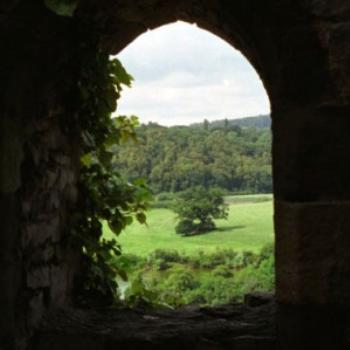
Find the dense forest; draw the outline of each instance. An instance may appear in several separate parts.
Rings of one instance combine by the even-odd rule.
[[[145,177],[154,193],[167,192],[178,192],[190,187],[201,185],[207,187],[217,186],[232,193],[272,193],[271,156],[271,143],[270,120],[265,116],[209,122],[205,119],[203,123],[186,126],[165,127],[154,123],[144,124],[137,128],[138,142],[132,142],[115,149],[115,169],[130,180]]]

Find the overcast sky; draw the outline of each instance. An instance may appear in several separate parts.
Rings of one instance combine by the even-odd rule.
[[[118,114],[137,115],[143,123],[151,121],[164,125],[185,124],[200,122],[205,118],[209,120],[228,118],[235,118],[269,113],[270,109],[268,98],[258,75],[245,58],[236,50],[224,41],[216,36],[195,26],[182,22],[177,22],[146,33],[140,36],[117,56],[135,80],[131,89],[124,90],[118,106]]]

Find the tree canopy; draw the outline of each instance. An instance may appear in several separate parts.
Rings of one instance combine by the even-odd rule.
[[[165,127],[151,123],[137,128],[138,144],[130,143],[116,149],[114,164],[115,169],[131,181],[140,178],[145,178],[154,193],[167,192],[178,192],[194,186],[203,186],[207,188],[216,186],[231,192],[240,193],[272,193],[271,156],[271,134],[269,128],[231,126],[226,124],[219,127],[206,129],[205,125]]]
[[[178,234],[197,234],[207,232],[215,229],[215,224],[213,219],[218,219],[220,218],[225,219],[228,215],[228,206],[224,201],[223,193],[220,189],[216,188],[205,189],[202,185],[197,187],[191,188],[179,194],[175,202],[173,210],[177,213],[180,220],[175,229]]]

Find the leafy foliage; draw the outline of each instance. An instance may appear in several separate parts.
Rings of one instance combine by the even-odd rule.
[[[130,180],[142,177],[147,178],[152,191],[156,194],[166,192],[180,192],[190,187],[203,186],[207,188],[215,186],[234,193],[272,193],[271,156],[271,134],[268,128],[243,127],[235,126],[212,128],[205,130],[202,125],[192,127],[179,126],[165,127],[152,123],[147,125],[141,125],[137,130],[139,140],[138,144],[130,143],[119,149],[116,149],[115,168]]]
[[[214,305],[232,302],[241,302],[245,294],[252,292],[274,292],[274,265],[273,246],[270,244],[263,248],[260,254],[253,254],[249,252],[238,252],[231,249],[219,250],[213,253],[205,253],[201,252],[196,255],[184,255],[175,250],[156,250],[146,261],[140,257],[138,263],[133,267],[130,263],[130,274],[135,276],[125,296],[127,303],[135,304],[159,305],[177,307],[187,304]],[[135,255],[125,255],[117,259],[131,259],[135,262]],[[162,265],[167,267],[167,269],[158,268]]]
[[[116,277],[127,278],[125,272],[116,266],[114,257],[121,254],[121,248],[114,239],[107,240],[102,238],[103,230],[102,221],[107,222],[111,230],[116,236],[136,218],[141,224],[146,222],[145,214],[151,195],[144,181],[138,179],[130,182],[123,178],[113,167],[113,150],[120,145],[128,140],[136,140],[135,128],[138,124],[138,119],[133,116],[129,118],[124,116],[112,118],[112,113],[116,110],[117,104],[123,85],[130,86],[133,78],[127,73],[120,62],[116,59],[111,60],[107,54],[97,49],[86,56],[78,86],[80,94],[80,111],[78,120],[82,146],[81,167],[78,210],[73,217],[73,230],[82,247],[83,262],[83,271],[78,282],[79,296],[79,303],[90,303],[109,304],[114,302],[117,295],[117,286]]]
[[[44,0],[46,7],[56,14],[61,16],[72,17],[76,8],[77,8],[79,1],[80,0]]]
[[[178,215],[180,221],[175,229],[178,234],[195,234],[207,232],[215,229],[215,224],[213,220],[221,218],[224,219],[228,217],[228,206],[224,201],[223,193],[220,189],[214,188],[206,189],[200,186],[197,186],[179,194],[174,206],[174,210]]]
[[[112,119],[112,114],[116,109],[118,99],[123,86],[130,87],[133,79],[126,71],[118,59],[110,59],[108,53],[99,48],[99,32],[94,24],[76,21],[81,37],[81,45],[77,48],[80,71],[77,78],[77,86],[75,103],[78,107],[78,113],[70,120],[62,120],[68,133],[79,134],[79,144],[81,148],[81,169],[78,194],[79,198],[76,212],[72,213],[70,229],[81,247],[82,257],[82,271],[77,281],[77,301],[82,304],[90,303],[105,304],[111,304],[116,300],[117,292],[116,276],[127,279],[126,273],[115,264],[115,257],[121,254],[121,248],[115,239],[102,239],[103,229],[102,221],[106,221],[114,234],[118,235],[128,225],[132,223],[134,216],[141,224],[146,222],[145,212],[150,198],[150,193],[143,180],[129,182],[113,169],[113,149],[128,140],[137,140],[134,128],[139,123],[136,116],[129,117],[121,116]],[[73,17],[76,9],[79,4],[79,0],[43,0],[46,7],[57,15]]]

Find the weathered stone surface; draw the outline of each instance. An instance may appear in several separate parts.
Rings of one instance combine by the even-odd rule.
[[[32,295],[29,302],[29,324],[33,325],[33,327],[38,327],[43,317],[47,311],[46,308],[46,304],[44,298],[44,294],[43,290],[36,290]]]
[[[276,348],[275,328],[274,317],[275,309],[274,302],[253,309],[235,304],[210,309],[194,307],[174,311],[158,310],[149,310],[107,309],[91,311],[66,309],[57,311],[48,316],[38,332],[31,341],[31,350],[42,350],[50,348],[51,350],[110,349],[118,348],[129,349],[200,349],[271,350]]]
[[[98,0],[80,1],[74,19],[57,16],[45,8],[42,1],[17,0],[0,3],[1,81],[3,89],[0,95],[0,212],[2,224],[0,238],[0,349],[24,348],[26,338],[49,308],[68,304],[75,271],[79,266],[79,249],[70,246],[67,220],[77,198],[76,184],[79,164],[79,151],[76,138],[61,120],[75,117],[76,107],[70,98],[76,91],[76,77],[79,70],[80,31],[89,32],[89,24],[97,25],[101,47],[115,54],[148,29],[179,20],[195,23],[217,35],[243,52],[258,72],[270,98],[273,122],[273,165],[276,206],[275,218],[277,245],[277,298],[290,307],[278,321],[280,335],[278,343],[281,349],[297,350],[307,343],[309,348],[342,347],[344,342],[337,342],[335,327],[327,341],[321,342],[317,330],[327,323],[332,307],[347,308],[350,303],[349,206],[350,196],[348,155],[350,147],[349,131],[350,127],[350,4],[348,0],[238,0],[234,1],[222,0]],[[66,334],[62,339],[57,332],[45,338],[44,348],[74,348],[75,343],[88,350],[102,343],[109,348],[115,341],[108,327],[98,331],[96,322],[81,321],[80,316],[71,320],[78,327],[80,321],[88,325],[84,338]],[[227,338],[227,348],[267,348],[271,345],[268,334],[264,347],[261,334],[250,334],[248,327],[233,340]],[[156,324],[150,319],[140,328],[134,328],[135,335],[119,346],[139,349],[153,333]],[[181,347],[208,349],[223,348],[215,339],[201,335],[193,341],[190,336],[195,327],[187,331]],[[306,304],[326,307],[327,312],[295,310],[293,304],[307,309]],[[139,318],[133,317],[127,325],[119,319],[117,328],[120,334]],[[342,314],[337,322],[337,329],[345,330],[348,320]],[[169,335],[175,324],[169,321],[162,329]],[[301,322],[303,315],[311,320],[311,329]],[[179,349],[179,338],[165,347]],[[224,332],[220,314],[214,323]],[[164,348],[164,343],[151,343],[153,347]]]
[[[303,350],[314,349],[329,349],[346,350],[350,348],[349,327],[349,321],[350,312],[349,308],[342,306],[338,307],[334,305],[326,305],[324,306],[307,304],[296,306],[284,304],[280,304],[278,308],[276,320],[278,339],[278,349],[289,350],[299,349]]]
[[[326,0],[310,0],[304,2],[308,3],[309,9],[314,15],[329,19],[333,18],[337,18],[344,19],[348,20],[350,15],[350,5],[348,1],[344,0],[335,0],[331,2]]]
[[[266,293],[249,293],[244,296],[244,304],[250,307],[256,307],[264,305],[272,302],[273,298],[274,297],[270,294]]]
[[[54,232],[58,232],[59,228],[59,216],[54,216],[53,218],[49,218],[43,222],[32,223],[25,226],[23,230],[23,243],[26,247],[29,244],[36,245],[40,245],[46,242],[51,239],[54,242],[60,239],[57,234],[51,234]]]
[[[349,173],[348,164],[345,160],[350,146],[350,140],[347,136],[347,131],[350,126],[350,119],[348,118],[350,111],[349,107],[343,106],[330,106],[317,104],[313,107],[298,107],[287,110],[276,111],[276,116],[273,122],[273,166],[275,199],[294,202],[310,202],[341,201],[350,200],[350,192],[348,184]]]
[[[27,271],[27,287],[31,288],[32,289],[36,289],[48,287],[50,286],[50,271],[48,266],[39,266],[33,268],[35,269]]]
[[[350,103],[350,69],[349,65],[350,59],[350,48],[343,46],[344,41],[348,40],[350,33],[350,21],[344,23],[336,24],[330,27],[329,34],[329,57],[330,71],[333,77],[333,80],[337,89],[339,97],[342,99],[343,103],[349,105]]]
[[[22,143],[22,136],[18,129],[19,128],[18,121],[12,120],[8,117],[3,116],[0,120],[0,148],[3,152],[0,152],[0,193],[8,194],[15,192],[19,188],[21,183],[20,172],[20,168],[23,156]]]
[[[350,244],[350,223],[349,219],[350,202],[288,203],[290,202],[277,201],[275,207],[275,223],[278,234],[276,238],[276,270],[277,284],[276,289],[278,301],[283,303],[304,304],[331,304],[350,305],[350,256],[347,251]]]

